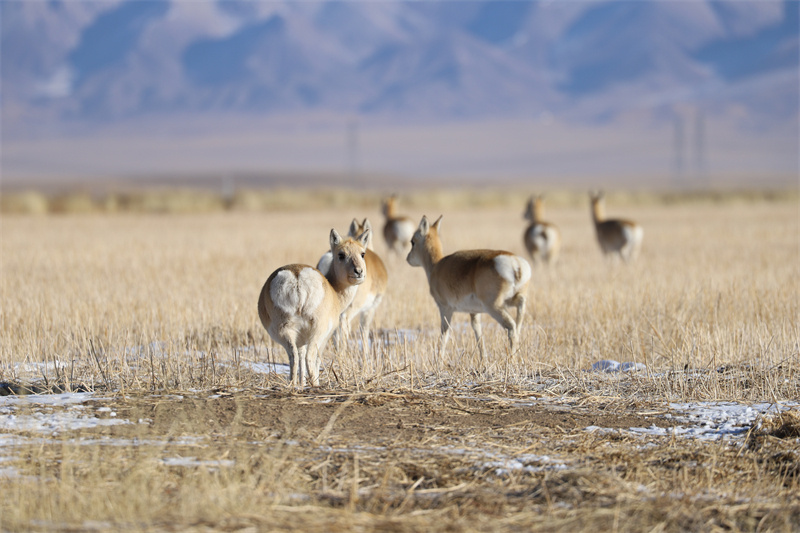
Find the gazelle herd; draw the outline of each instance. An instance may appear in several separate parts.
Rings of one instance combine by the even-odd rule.
[[[382,301],[388,284],[387,268],[372,248],[372,228],[368,219],[352,220],[347,237],[342,238],[334,228],[329,236],[330,251],[324,254],[315,268],[305,264],[291,264],[279,268],[270,275],[262,288],[258,302],[260,320],[272,339],[286,350],[289,361],[291,386],[304,388],[307,380],[312,386],[319,386],[319,354],[335,331],[337,344],[348,341],[351,320],[360,315],[360,332],[365,347],[375,311]],[[441,324],[439,359],[444,355],[454,312],[468,313],[482,360],[487,360],[479,314],[487,313],[506,329],[512,354],[518,350],[521,325],[526,312],[527,291],[531,276],[531,267],[525,259],[506,251],[485,249],[464,250],[445,255],[440,237],[441,215],[432,225],[424,215],[416,228],[409,217],[397,215],[395,195],[383,201],[382,211],[386,219],[383,231],[387,249],[401,256],[407,252],[406,260],[409,265],[422,267],[427,276],[430,293],[439,309]],[[640,250],[643,233],[641,226],[629,220],[605,218],[603,193],[590,193],[591,212],[599,245],[605,255],[616,254],[627,263],[635,258]],[[532,196],[527,204],[524,216],[530,223],[523,235],[524,244],[534,264],[552,265],[557,261],[561,245],[560,231],[553,223],[543,221],[543,196]]]

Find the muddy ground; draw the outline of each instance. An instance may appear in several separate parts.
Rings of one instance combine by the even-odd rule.
[[[320,391],[292,393],[281,390],[248,391],[97,397],[86,404],[95,416],[129,422],[69,431],[70,442],[94,446],[93,451],[79,452],[101,461],[101,482],[133,475],[133,465],[155,464],[157,500],[164,503],[167,518],[136,524],[136,529],[220,530],[391,531],[491,531],[619,529],[694,530],[724,529],[747,530],[769,524],[769,529],[795,531],[800,517],[796,440],[726,443],[633,434],[629,428],[671,427],[677,423],[664,406],[604,397],[558,398],[488,394],[394,391],[362,392]],[[256,508],[237,511],[200,519],[175,512],[212,484],[223,495],[233,481],[253,487]],[[63,476],[64,445],[55,444],[48,451],[39,444],[37,472]],[[87,473],[87,484],[99,483]]]

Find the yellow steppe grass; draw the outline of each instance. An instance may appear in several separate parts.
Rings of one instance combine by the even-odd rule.
[[[399,442],[386,450],[358,450],[358,443],[343,443],[344,451],[320,449],[321,436],[303,436],[302,428],[261,428],[256,421],[237,419],[197,444],[179,444],[185,433],[152,436],[140,422],[140,440],[85,442],[68,432],[42,441],[34,434],[20,444],[5,444],[27,460],[22,475],[4,479],[0,510],[0,529],[12,531],[293,531],[579,531],[796,530],[799,513],[796,442],[765,435],[749,449],[668,438],[646,442],[630,436],[548,428],[503,427],[459,441],[466,454],[499,449],[513,458],[531,454],[563,454],[576,462],[575,468],[500,475],[465,458],[436,452],[449,437],[433,432],[430,444]],[[564,246],[559,264],[548,271],[535,269],[520,353],[508,357],[504,332],[485,319],[489,365],[481,366],[466,317],[460,316],[445,359],[437,362],[438,316],[422,272],[387,254],[378,233],[375,246],[388,265],[391,288],[375,319],[378,340],[365,355],[355,343],[338,355],[326,351],[324,384],[346,396],[360,389],[367,399],[380,397],[381,389],[446,391],[488,382],[488,390],[564,397],[582,405],[640,402],[644,409],[668,400],[704,399],[770,401],[800,398],[798,209],[795,203],[767,202],[715,205],[652,205],[619,209],[609,200],[608,215],[636,219],[646,230],[641,258],[629,266],[605,262],[594,239],[588,207],[550,207],[547,218],[561,227]],[[282,378],[249,372],[244,362],[285,361],[283,350],[273,345],[257,320],[256,302],[261,286],[274,269],[289,262],[315,263],[325,249],[331,226],[345,231],[352,217],[369,216],[378,231],[382,222],[374,209],[180,215],[5,216],[2,220],[2,310],[0,334],[0,382],[21,380],[21,362],[46,363],[57,372],[42,371],[49,385],[94,387],[117,395],[222,390],[258,397],[263,387],[282,387]],[[523,253],[523,196],[517,208],[425,210],[431,218],[443,214],[444,249],[491,247]],[[600,359],[642,362],[648,370],[619,376],[584,372]],[[169,467],[163,459],[180,455],[208,462],[205,467]],[[152,416],[144,410],[129,414],[131,421]],[[306,391],[297,401],[314,401],[315,391]],[[423,211],[403,209],[417,219]]]
[[[67,383],[119,389],[257,385],[256,377],[233,370],[238,362],[286,361],[284,351],[272,343],[258,321],[256,303],[262,283],[277,266],[296,262],[314,265],[326,248],[331,227],[344,231],[353,217],[370,217],[376,230],[376,251],[384,257],[391,278],[388,293],[374,320],[380,338],[366,355],[355,343],[336,357],[329,349],[324,356],[328,383],[374,384],[388,378],[409,384],[415,379],[437,379],[461,384],[476,379],[501,379],[510,384],[549,373],[580,384],[593,363],[605,358],[646,364],[649,384],[669,398],[796,398],[798,361],[800,272],[797,205],[781,202],[721,205],[654,205],[621,209],[608,202],[609,215],[635,219],[645,227],[641,258],[630,266],[603,260],[595,239],[588,208],[550,208],[546,217],[562,229],[563,250],[558,264],[549,270],[535,267],[529,297],[529,311],[518,354],[507,357],[505,335],[487,315],[484,320],[490,356],[489,366],[481,366],[466,315],[456,315],[456,333],[443,360],[436,359],[439,318],[422,271],[387,253],[380,232],[383,223],[376,207],[269,213],[220,213],[204,215],[85,215],[39,217],[5,216],[2,221],[2,322],[0,351],[3,379],[15,379],[15,362],[47,362],[61,369],[55,378]],[[444,214],[442,229],[445,253],[466,248],[501,248],[523,255],[522,196],[519,209],[403,210],[414,218]],[[746,387],[718,372],[698,386],[675,378],[670,371],[723,369],[735,366],[771,378],[767,388],[751,379]]]

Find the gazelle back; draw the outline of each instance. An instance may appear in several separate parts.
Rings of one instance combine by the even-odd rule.
[[[396,211],[396,195],[384,199],[382,203],[382,211],[385,217],[385,223],[383,229],[384,238],[389,250],[402,256],[409,247],[415,229],[413,221],[407,216],[398,215]]]
[[[605,255],[616,254],[626,262],[633,261],[640,251],[643,235],[643,228],[635,222],[623,219],[606,219],[604,197],[602,192],[590,193],[592,216],[596,231],[598,242],[602,251]]]
[[[366,340],[376,310],[382,301],[388,284],[388,273],[382,260],[372,249],[372,228],[369,220],[365,218],[360,224],[356,218],[352,221],[349,229],[348,236],[355,237],[369,231],[370,237],[366,245],[367,249],[364,257],[366,265],[366,276],[364,282],[360,285],[350,306],[344,311],[341,322],[343,339],[345,340],[349,337],[351,321],[355,318],[360,316],[360,325],[362,332],[362,340]],[[328,273],[333,257],[331,252],[327,252],[320,260],[317,267],[323,274]]]
[[[524,216],[530,223],[525,232],[523,238],[525,246],[531,258],[534,263],[542,262],[546,265],[554,264],[557,260],[559,255],[561,244],[560,232],[557,226],[543,220],[544,214],[543,196],[539,195],[529,198]]]
[[[412,248],[407,257],[408,264],[423,267],[428,279],[430,292],[440,311],[441,326],[440,357],[442,357],[448,340],[453,312],[468,312],[482,358],[487,359],[481,332],[480,313],[487,313],[500,323],[507,331],[512,353],[517,350],[520,328],[525,312],[527,288],[531,277],[531,266],[522,258],[505,251],[495,250],[465,250],[444,256],[440,237],[441,217],[432,226],[424,216],[412,239]],[[516,308],[516,320],[509,312],[510,308]]]
[[[366,275],[365,253],[370,231],[366,231],[356,238],[342,238],[333,228],[329,236],[333,262],[326,276],[311,266],[300,264],[291,264],[277,269],[268,278],[261,291],[258,302],[258,312],[262,324],[272,338],[286,350],[289,360],[291,385],[304,386],[307,374],[312,386],[319,386],[319,353],[338,324],[342,313],[351,303],[360,284],[364,282]]]

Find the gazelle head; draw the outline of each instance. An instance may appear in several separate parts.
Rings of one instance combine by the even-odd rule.
[[[604,193],[601,191],[592,191],[588,194],[590,195],[591,205],[593,216],[595,220],[600,221],[604,220],[605,216]]]
[[[357,219],[354,218],[351,223],[348,233],[348,236],[354,238],[363,233],[367,230],[371,230],[370,231],[369,237],[365,248],[372,250],[372,228],[371,224],[367,218],[364,218],[363,222],[359,223]]]
[[[393,217],[395,213],[395,209],[396,195],[393,194],[382,201],[382,212],[385,217],[389,218]]]
[[[345,279],[347,284],[356,285],[363,283],[366,276],[366,266],[365,259],[366,247],[371,235],[371,230],[367,230],[363,232],[357,237],[353,238],[349,237],[344,240],[335,229],[332,229],[330,235],[330,243],[332,255],[332,268],[336,279],[344,281]]]
[[[534,195],[529,198],[524,215],[525,219],[531,222],[535,222],[539,221],[543,218],[544,214],[543,200],[544,196],[542,195]]]
[[[442,217],[441,215],[431,226],[426,216],[423,216],[418,228],[411,240],[412,247],[407,257],[407,262],[412,266],[424,266],[433,259],[437,260],[443,255],[439,233]]]

